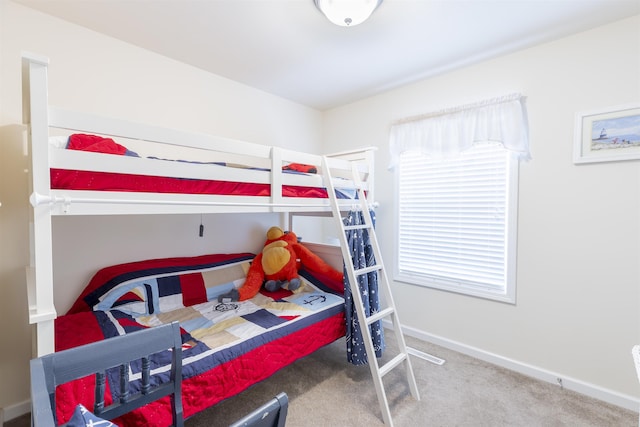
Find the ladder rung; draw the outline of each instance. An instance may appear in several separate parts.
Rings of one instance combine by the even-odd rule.
[[[407,353],[400,353],[388,362],[379,368],[381,378],[394,368],[398,366],[402,361],[406,360],[407,356]]]
[[[353,230],[369,229],[374,228],[366,224],[359,224],[361,225],[344,226],[344,231]]]
[[[367,325],[370,325],[375,322],[393,313],[394,311],[393,307],[388,307],[368,317],[367,317],[366,321]]]
[[[364,191],[368,191],[368,186],[362,184],[358,184],[352,181],[345,182],[345,178],[341,178],[331,177],[331,182],[335,190],[347,190]]]
[[[382,266],[377,264],[372,266],[360,269],[354,269],[354,272],[356,276],[364,275],[365,274],[375,271],[381,270]]]

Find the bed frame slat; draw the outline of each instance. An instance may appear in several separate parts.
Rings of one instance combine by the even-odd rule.
[[[105,403],[104,402],[105,391],[106,383],[106,376],[104,371],[96,372],[95,391],[95,395],[94,412],[99,415],[103,412]]]

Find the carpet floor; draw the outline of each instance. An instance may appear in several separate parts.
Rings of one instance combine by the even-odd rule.
[[[443,365],[437,365],[413,356],[411,360],[421,399],[417,401],[413,399],[407,384],[404,367],[395,368],[383,378],[395,427],[438,426],[510,427],[557,426],[586,427],[638,427],[638,413],[621,408],[514,372],[407,336],[407,345],[446,360]],[[370,371],[367,366],[353,366],[346,362],[343,339],[332,344],[280,371],[267,380],[257,384],[242,393],[192,417],[186,423],[187,427],[221,426],[227,425],[282,391],[288,394],[290,401],[287,424],[294,427],[313,426],[384,426]],[[389,348],[384,357],[393,357],[392,340],[387,337]]]

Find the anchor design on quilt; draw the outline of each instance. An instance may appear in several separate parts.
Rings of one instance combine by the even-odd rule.
[[[238,309],[238,304],[232,303],[225,303],[221,302],[216,305],[215,308],[216,311],[224,312]]]
[[[303,300],[303,304],[308,305],[313,305],[318,302],[322,303],[326,302],[326,297],[322,295],[318,295],[316,294],[308,297],[307,299]]]

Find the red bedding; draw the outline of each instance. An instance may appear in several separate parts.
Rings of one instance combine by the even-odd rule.
[[[60,190],[79,190],[162,193],[249,196],[270,196],[270,184],[265,184],[212,180],[204,180],[118,173],[57,169],[51,168],[51,189]],[[282,197],[321,198],[328,198],[326,188],[282,185]]]
[[[343,300],[334,291],[342,288],[342,284],[330,282],[325,277],[302,274],[317,289],[323,289],[328,300],[335,299],[333,306],[320,307],[298,322],[292,321],[298,316],[291,306],[259,318],[254,317],[264,309],[242,315],[266,329],[254,338],[224,348],[212,350],[192,335],[199,330],[181,322],[183,333],[183,359],[191,358],[199,360],[183,366],[183,405],[186,418],[242,391],[253,384],[266,378],[282,368],[343,336],[345,332]],[[127,306],[120,297],[111,311],[91,311],[92,307],[100,306],[111,292],[129,298],[136,288],[129,284],[139,282],[155,288],[160,298],[172,298],[170,291],[183,295],[187,287],[207,286],[192,277],[202,272],[204,278],[209,277],[211,268],[227,269],[235,268],[252,254],[219,254],[188,258],[172,258],[124,264],[107,268],[97,273],[67,315],[59,317],[55,322],[55,338],[57,351],[104,339],[109,336],[143,328],[145,315],[137,318],[123,312]],[[82,402],[88,409],[93,407],[93,377],[58,387],[56,394],[58,421],[67,421],[77,404]],[[170,402],[166,399],[136,410],[117,420],[121,426],[165,426],[171,423]],[[281,290],[271,294],[264,290],[257,298],[272,301],[266,304],[270,307],[298,298],[289,291]],[[184,298],[178,304],[184,304],[183,310],[200,310],[207,304],[195,300],[191,306],[190,299]],[[210,360],[212,368],[200,365],[200,360]],[[107,388],[106,403],[112,401],[111,390]],[[146,316],[156,316],[161,319],[162,314],[157,312]],[[202,357],[207,351],[212,354],[206,358]],[[276,326],[266,324],[275,320]],[[121,330],[116,333],[112,325]],[[242,307],[235,311],[243,313]],[[224,331],[226,341],[229,333]]]

